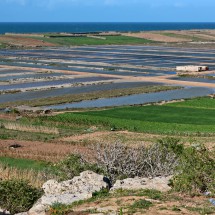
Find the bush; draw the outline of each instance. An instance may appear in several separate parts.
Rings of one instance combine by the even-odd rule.
[[[207,191],[212,193],[210,194],[215,195],[215,157],[213,153],[213,152],[207,150],[204,146],[199,145],[195,145],[186,148],[180,157],[179,165],[178,166],[176,170],[176,174],[172,181],[173,188],[177,191],[183,192],[187,192],[193,195],[194,194],[199,194]]]
[[[93,171],[97,173],[103,173],[102,169],[97,166],[96,164],[92,164],[83,159],[80,155],[71,154],[73,155],[68,156],[66,159],[56,164],[52,165],[48,171],[50,173],[53,175],[57,176],[57,179],[61,181],[63,180],[67,180],[71,179],[75,176],[81,175],[79,174],[84,171],[89,170]]]
[[[177,155],[179,156],[183,153],[184,149],[184,145],[180,143],[180,139],[171,137],[165,137],[167,138],[159,139],[158,139],[157,143],[161,144],[162,147],[165,148],[171,152],[173,152]]]
[[[178,163],[178,158],[176,154],[166,146],[160,143],[156,143],[149,147],[141,146],[137,148],[129,147],[124,144],[120,143],[116,143],[112,144],[98,144],[96,149],[97,153],[97,165],[104,169],[113,184],[117,179],[122,179],[130,177],[132,178],[137,176],[141,177],[145,177],[168,176],[173,174],[174,170]]]
[[[32,187],[28,182],[21,180],[17,180],[13,179],[15,180],[0,181],[0,207],[10,211],[11,214],[13,214],[28,211],[33,205],[41,196],[42,195],[42,191]]]

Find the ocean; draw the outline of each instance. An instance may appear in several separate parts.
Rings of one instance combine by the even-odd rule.
[[[67,22],[61,23],[44,23],[46,22],[40,23],[4,23],[0,23],[0,34],[9,33],[51,33],[55,32],[82,33],[91,32],[112,31],[129,32],[146,31],[172,30],[180,30],[203,29],[215,29],[215,23],[65,23]]]

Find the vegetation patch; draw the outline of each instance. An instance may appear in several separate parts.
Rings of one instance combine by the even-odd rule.
[[[13,214],[27,211],[32,207],[36,200],[40,198],[42,194],[42,191],[31,186],[28,182],[20,180],[9,180],[5,181],[0,181],[0,194],[1,192],[0,199],[0,207],[10,211],[11,214]]]
[[[16,158],[6,157],[0,157],[0,164],[5,166],[7,167],[11,167],[23,170],[28,170],[41,171],[48,167],[49,164],[44,162],[39,161],[35,161],[27,159]]]
[[[84,36],[76,37],[70,37],[66,36],[68,37],[56,37],[48,38],[46,37],[42,38],[43,41],[58,45],[65,46],[72,45],[76,46],[91,45],[129,45],[142,44],[153,43],[154,41],[132,37],[126,36],[101,36],[99,37],[104,39],[93,38],[91,37],[82,37]],[[41,40],[41,38],[36,38],[39,40]]]

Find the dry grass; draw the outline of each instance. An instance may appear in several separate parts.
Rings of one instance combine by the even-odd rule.
[[[2,123],[3,127],[9,130],[23,131],[30,132],[42,133],[51,134],[59,134],[59,130],[57,128],[53,128],[42,126],[23,125],[19,124],[20,123],[10,122],[5,122],[7,123]]]
[[[44,182],[45,184],[46,179],[42,173],[41,172],[37,172],[33,170],[25,170],[9,167],[3,166],[5,165],[0,165],[0,180],[4,180],[17,179],[25,180],[29,181],[29,182],[32,186],[40,188],[43,184]]]
[[[88,145],[84,146],[82,145],[84,144],[75,144],[63,143],[61,140],[57,143],[44,142],[32,141],[4,140],[0,140],[0,156],[18,158],[23,158],[33,160],[52,162],[57,162],[63,159],[67,156],[71,154],[80,154],[88,156],[89,155],[90,157],[91,152],[88,147]],[[15,149],[11,149],[9,145],[16,144],[22,145],[20,146],[22,147]]]

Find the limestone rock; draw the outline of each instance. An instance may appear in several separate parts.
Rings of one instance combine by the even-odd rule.
[[[139,177],[133,178],[129,178],[122,180],[117,180],[116,182],[111,189],[111,191],[113,191],[119,189],[133,190],[144,189],[154,189],[163,192],[169,191],[172,188],[167,184],[169,184],[169,180],[173,177],[170,176],[168,177],[156,177],[151,179],[149,178],[137,178]]]
[[[96,191],[99,191],[104,188],[109,188],[109,180],[103,176],[95,173],[91,171],[85,171],[80,174],[80,176],[75,177],[71,180],[65,181],[59,183],[55,180],[50,180],[45,183],[42,188],[43,188],[45,194],[41,197],[29,212],[29,215],[45,215],[45,211],[48,210],[51,205],[55,203],[60,203],[68,205],[76,201],[87,199],[92,197],[92,193]]]
[[[95,173],[91,171],[85,171],[80,174],[80,176],[77,176],[70,180],[61,182],[59,184],[57,181],[53,180],[47,181],[42,187],[45,193],[45,195],[72,194],[84,195],[88,198],[93,192],[101,190],[103,188],[108,188],[109,186],[108,180],[103,176]]]
[[[46,215],[46,211],[50,208],[47,206],[42,204],[40,199],[39,201],[38,199],[38,202],[28,211],[28,215]]]

